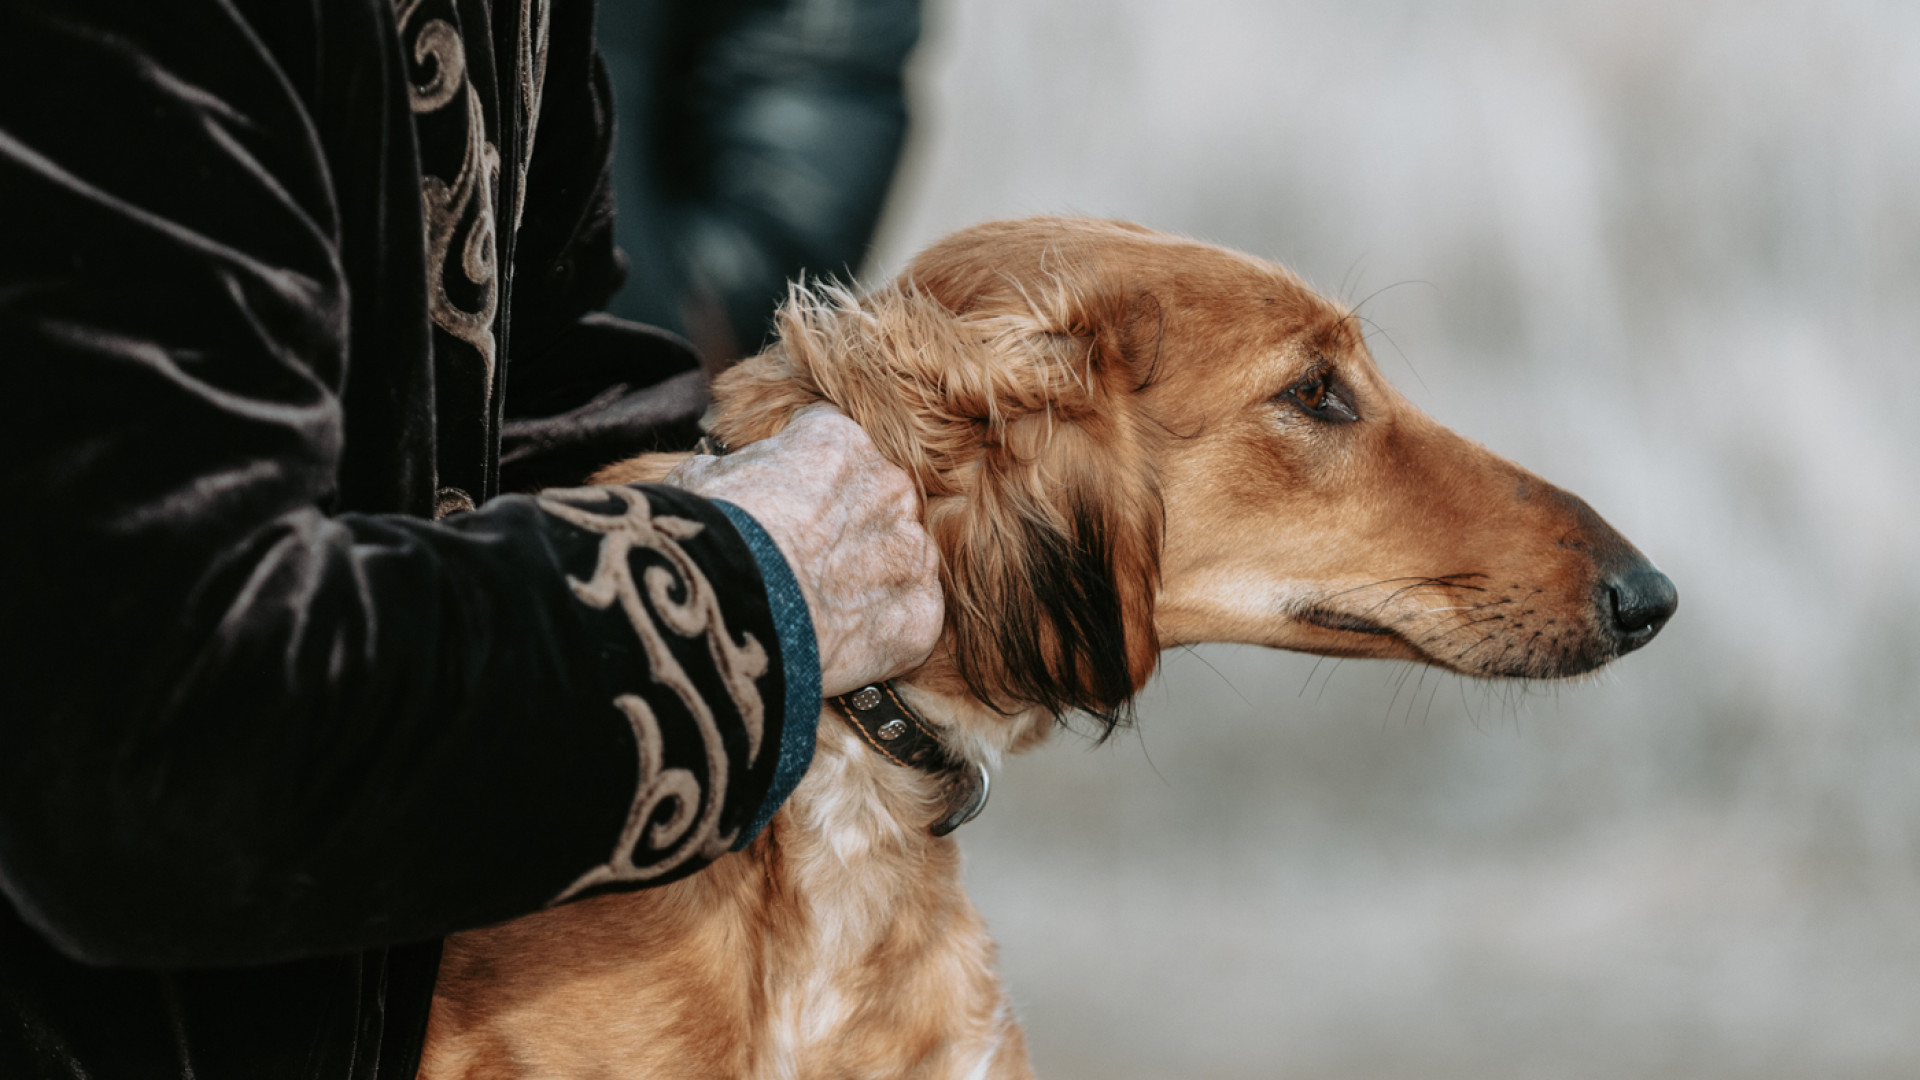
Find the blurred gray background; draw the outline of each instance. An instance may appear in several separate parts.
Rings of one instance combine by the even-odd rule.
[[[1401,665],[1325,661],[1234,647],[1173,654],[1145,696],[1139,728],[1098,749],[1068,735],[1008,766],[985,817],[961,832],[972,893],[1001,942],[1003,966],[1043,1077],[1570,1078],[1920,1077],[1920,386],[1920,4],[1834,1],[951,0],[933,7],[914,69],[915,127],[870,273],[887,273],[944,231],[988,218],[1061,210],[1118,216],[1269,256],[1365,310],[1381,365],[1415,401],[1444,422],[1584,496],[1678,581],[1681,612],[1657,642],[1596,681],[1519,693]]]

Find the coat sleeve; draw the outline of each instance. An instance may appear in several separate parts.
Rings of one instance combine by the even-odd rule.
[[[329,177],[296,88],[230,3],[112,4],[0,4],[0,590],[0,889],[21,914],[67,954],[95,963],[170,966],[254,963],[442,935],[601,890],[671,881],[717,856],[749,830],[776,773],[788,679],[757,553],[721,507],[670,489],[584,489],[505,498],[443,521],[331,512],[344,434],[341,406],[351,314]]]

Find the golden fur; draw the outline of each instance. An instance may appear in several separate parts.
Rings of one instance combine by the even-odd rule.
[[[988,764],[1039,741],[1068,708],[1114,719],[1153,671],[1162,647],[1210,641],[1245,642],[1333,655],[1410,658],[1478,676],[1556,677],[1590,670],[1621,652],[1598,597],[1605,565],[1639,556],[1581,502],[1424,417],[1380,377],[1351,314],[1272,263],[1114,222],[1043,218],[976,226],[935,245],[892,284],[861,297],[833,288],[797,294],[780,315],[778,344],[718,380],[715,433],[735,447],[775,434],[796,409],[824,399],[848,413],[925,491],[927,525],[941,552],[948,628],[932,659],[902,684],[957,753]],[[957,847],[926,832],[939,800],[932,777],[885,762],[831,714],[822,716],[815,764],[788,804],[750,848],[672,886],[587,900],[448,939],[420,1075],[431,1080],[525,1077],[1028,1077],[1022,1036],[994,972],[993,943],[960,887]],[[680,458],[659,455],[607,468],[598,483],[657,480]],[[1320,419],[1309,407],[1349,407],[1358,420]]]

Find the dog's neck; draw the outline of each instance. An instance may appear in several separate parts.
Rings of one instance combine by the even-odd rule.
[[[807,774],[767,831],[738,863],[757,888],[729,895],[755,897],[760,924],[770,927],[770,964],[763,979],[772,1058],[791,1063],[780,1075],[847,1075],[846,1069],[807,1068],[807,1062],[833,1061],[849,1040],[873,1040],[875,1023],[915,1048],[910,1057],[880,1067],[879,1076],[922,1072],[932,1038],[970,1062],[988,1062],[1003,1046],[1018,1047],[1017,1030],[994,973],[991,941],[962,889],[960,852],[952,837],[935,837],[927,827],[942,801],[939,775],[889,761],[830,708],[820,715],[815,755]],[[954,702],[908,688],[916,709],[931,724],[950,718]],[[996,761],[999,751],[978,738],[956,740],[955,755]],[[977,1063],[954,1069],[950,1075],[988,1075]],[[671,888],[700,889],[712,870]],[[866,987],[885,989],[863,999]]]
[[[940,772],[900,764],[876,748],[830,705],[821,712],[814,764],[794,798],[792,824],[822,839],[847,858],[883,849],[904,852],[934,841],[928,826],[948,812],[948,779]],[[1005,754],[1035,744],[1051,727],[1051,718],[1040,708],[999,712],[970,695],[948,666],[935,662],[888,686],[939,740],[948,758],[965,768],[997,769]]]
[[[872,748],[844,719],[828,707],[820,715],[815,754],[807,773],[763,838],[778,854],[773,862],[783,880],[779,891],[802,902],[818,932],[808,938],[819,953],[807,961],[813,971],[856,967],[885,934],[902,908],[945,893],[936,880],[958,889],[958,862],[951,840],[934,837],[927,826],[941,804],[939,778],[933,774],[894,763]]]
[[[922,667],[893,682],[907,702],[936,730],[952,757],[997,768],[1005,754],[1022,752],[1039,744],[1054,729],[1054,717],[1041,707],[1012,703],[1010,698],[996,707],[981,700],[956,669],[948,643],[944,642]]]

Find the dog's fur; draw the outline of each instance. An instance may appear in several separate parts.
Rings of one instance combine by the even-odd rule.
[[[860,298],[833,288],[798,294],[780,316],[778,344],[719,380],[716,434],[735,447],[775,434],[795,410],[823,399],[846,411],[925,491],[927,524],[941,551],[949,623],[940,647],[903,685],[957,754],[986,763],[1039,742],[1066,710],[1118,721],[1168,645],[1239,641],[1330,655],[1410,658],[1474,676],[1557,677],[1589,671],[1627,649],[1608,628],[1603,575],[1641,557],[1582,502],[1428,419],[1385,383],[1352,315],[1274,264],[1116,222],[1045,218],[976,226],[929,249],[895,283]],[[961,890],[956,845],[927,833],[939,799],[934,778],[884,761],[837,718],[822,716],[813,768],[766,832],[747,849],[671,886],[574,903],[447,941],[421,1075],[432,1080],[520,1077],[1027,1077],[1022,1034],[994,972],[993,943]],[[601,483],[657,480],[680,458],[652,456],[606,470]]]

